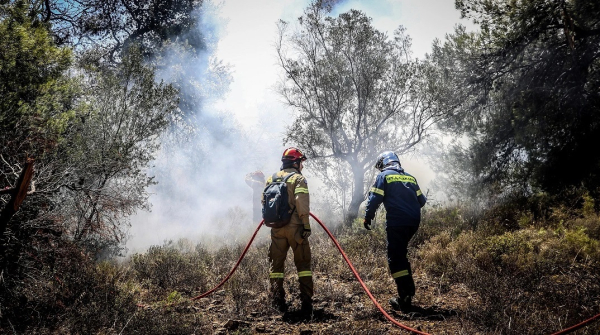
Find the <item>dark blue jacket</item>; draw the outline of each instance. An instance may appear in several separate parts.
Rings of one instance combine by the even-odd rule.
[[[373,219],[376,211],[382,202],[386,210],[386,221],[388,226],[418,226],[420,222],[420,208],[424,206],[427,200],[420,189],[415,178],[408,174],[399,165],[394,165],[386,168],[378,175],[374,184],[369,193],[365,216],[368,219]]]

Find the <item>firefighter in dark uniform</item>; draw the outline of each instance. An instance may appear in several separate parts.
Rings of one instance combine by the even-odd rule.
[[[396,154],[390,150],[380,154],[374,167],[381,171],[369,193],[363,226],[370,231],[371,223],[379,206],[382,202],[386,210],[386,223],[388,264],[393,278],[397,287],[398,297],[390,298],[390,304],[393,309],[407,313],[412,310],[412,298],[416,292],[410,264],[407,257],[407,247],[410,240],[417,231],[420,223],[420,210],[425,204],[427,199],[422,193],[415,178],[404,171]]]
[[[294,254],[294,262],[298,272],[301,306],[301,312],[304,316],[311,317],[313,310],[312,302],[313,292],[313,284],[311,266],[311,252],[308,238],[312,232],[309,221],[309,193],[306,179],[301,173],[306,157],[299,149],[292,147],[285,150],[282,156],[282,166],[280,171],[274,175],[278,178],[284,178],[290,174],[295,173],[287,180],[288,202],[293,211],[289,224],[279,228],[271,228],[271,243],[268,255],[271,267],[270,281],[274,307],[283,312],[287,310],[284,287],[284,268],[287,252],[291,248]],[[271,184],[273,176],[267,179],[265,186]]]

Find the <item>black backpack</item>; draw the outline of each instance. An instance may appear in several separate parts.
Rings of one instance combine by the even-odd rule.
[[[273,174],[272,181],[263,191],[262,212],[265,226],[272,228],[279,228],[288,224],[295,208],[291,209],[288,200],[287,180],[296,173],[294,171],[283,178],[281,177],[277,177],[277,173]]]

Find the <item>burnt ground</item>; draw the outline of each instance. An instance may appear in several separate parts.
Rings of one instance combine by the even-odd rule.
[[[162,291],[141,289],[139,293],[140,303],[149,306],[139,310],[131,322],[121,333],[126,334],[405,334],[411,333],[389,321],[375,306],[347,266],[338,252],[325,237],[317,235],[311,243],[313,251],[313,272],[315,284],[314,314],[312,319],[303,318],[300,314],[296,273],[291,252],[288,254],[286,276],[284,285],[287,293],[288,312],[282,313],[270,307],[267,252],[268,244],[264,241],[251,248],[236,272],[220,290],[207,297],[194,301],[190,298],[207,291],[217,285],[231,269],[231,265],[241,252],[241,247],[223,249],[206,270],[206,284],[191,291],[180,291],[180,296],[173,301],[167,296],[176,296],[181,286]],[[503,321],[494,323],[482,316],[486,308],[478,295],[463,284],[451,282],[445,278],[431,277],[422,269],[423,261],[412,257],[414,275],[417,291],[413,304],[419,308],[418,313],[405,314],[393,311],[388,302],[395,293],[396,289],[387,267],[384,239],[370,234],[352,236],[342,241],[346,252],[370,291],[389,315],[407,327],[429,334],[549,334],[572,325],[572,320],[567,325],[562,317],[548,321],[544,331],[531,327],[519,332],[510,328],[515,321],[503,314],[495,317]],[[600,321],[573,333],[581,335],[600,334]]]
[[[242,309],[226,287],[208,297],[193,301],[183,301],[168,307],[161,306],[145,307],[161,314],[166,313],[176,314],[173,319],[185,322],[185,320],[201,318],[202,330],[197,333],[230,334],[405,334],[412,333],[393,324],[380,312],[355,280],[340,280],[324,277],[317,277],[315,281],[314,313],[312,320],[301,316],[299,302],[288,295],[289,311],[282,313],[270,307],[267,293],[247,292],[248,302]],[[467,320],[465,306],[471,306],[477,303],[477,298],[463,286],[441,287],[425,276],[417,273],[415,277],[418,287],[418,294],[413,302],[418,312],[407,314],[394,311],[389,305],[388,300],[394,294],[390,278],[384,292],[373,293],[383,307],[394,319],[408,327],[430,334],[484,334],[495,333],[479,329],[477,325]],[[286,280],[289,291],[294,291],[294,280]],[[375,286],[374,292],[380,290],[376,282],[366,282],[368,287]],[[344,294],[331,295],[333,287]]]

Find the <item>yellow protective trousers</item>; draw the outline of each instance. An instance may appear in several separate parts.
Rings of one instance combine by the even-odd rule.
[[[311,265],[311,256],[310,247],[308,239],[302,239],[301,234],[303,230],[303,225],[288,224],[282,228],[271,228],[271,244],[269,250],[269,259],[271,268],[270,277],[271,291],[274,300],[281,301],[285,299],[285,291],[283,285],[285,262],[289,248],[291,248],[294,254],[294,262],[298,272],[300,296],[302,302],[312,302],[312,297],[314,293]]]

